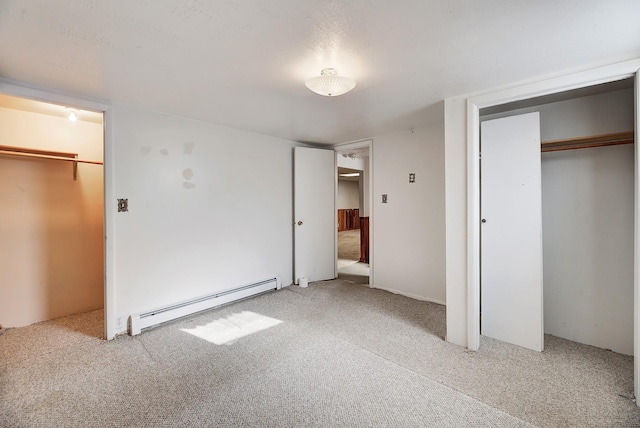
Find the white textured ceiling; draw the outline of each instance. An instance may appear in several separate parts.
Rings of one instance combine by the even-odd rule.
[[[423,125],[444,98],[558,71],[640,55],[640,0],[417,0],[381,1],[241,0],[1,0],[0,5],[0,76],[92,97],[128,103],[293,140],[320,143],[344,142]],[[306,90],[303,81],[327,67],[336,67],[340,73],[358,81],[355,90],[341,97],[325,98]]]

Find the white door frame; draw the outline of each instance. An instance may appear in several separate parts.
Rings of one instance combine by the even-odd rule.
[[[374,258],[374,236],[372,224],[374,220],[373,187],[373,139],[368,139],[366,140],[337,144],[333,146],[336,155],[340,152],[364,148],[368,148],[369,152],[368,164],[369,180],[369,259],[370,263],[369,286],[371,289],[375,283],[374,278],[374,271],[375,267]],[[338,255],[337,242],[337,226],[335,229],[336,238],[335,259],[337,260]],[[336,175],[336,194],[335,192],[336,198],[335,206],[337,207],[337,174]],[[336,264],[336,278],[337,276],[337,262]]]
[[[114,245],[113,241],[115,202],[113,183],[113,112],[110,105],[103,101],[50,90],[45,88],[33,86],[21,82],[0,78],[0,93],[50,103],[75,107],[79,109],[90,110],[103,113],[103,125],[104,133],[103,137],[104,163],[103,168],[104,190],[104,293],[104,337],[109,340],[114,338],[116,334],[114,267]]]
[[[536,82],[503,88],[495,91],[472,96],[466,99],[467,151],[467,328],[467,347],[472,350],[478,350],[480,342],[480,192],[479,161],[480,124],[479,109],[537,97],[634,77],[640,68],[640,59],[635,59]],[[637,225],[634,232],[634,391],[637,397],[640,390],[640,320],[638,312],[639,308],[640,254],[640,229]],[[638,135],[636,135],[635,184],[635,225],[640,224],[640,180],[638,172],[640,164],[640,150],[638,150]],[[636,109],[640,100],[636,99]]]

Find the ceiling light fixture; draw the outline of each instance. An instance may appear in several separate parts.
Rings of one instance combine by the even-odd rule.
[[[327,96],[338,96],[346,93],[352,90],[356,85],[355,81],[346,77],[338,76],[337,70],[333,68],[326,68],[321,71],[321,75],[310,78],[305,81],[305,86],[312,91],[320,95]]]
[[[68,108],[66,108],[68,115],[68,120],[72,122],[76,122],[78,119],[77,115],[75,110]]]

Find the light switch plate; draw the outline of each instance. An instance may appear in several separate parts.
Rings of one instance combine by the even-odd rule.
[[[382,194],[382,203],[386,204],[387,202],[388,204],[388,195],[386,194]]]
[[[128,212],[128,199],[118,199],[118,212]]]

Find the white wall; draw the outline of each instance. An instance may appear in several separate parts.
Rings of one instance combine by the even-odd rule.
[[[370,197],[371,175],[369,169],[369,158],[367,158],[367,162],[365,162],[364,166],[359,178],[360,197],[359,201],[360,217],[370,217],[370,208],[371,204]]]
[[[373,265],[375,269],[375,287],[384,289],[419,299],[432,301],[444,304],[445,300],[444,155],[442,109],[431,122],[431,126],[373,137],[373,176],[374,212],[372,222],[374,240]],[[381,204],[381,194],[388,194],[388,204]],[[415,183],[409,183],[409,173],[416,173]]]
[[[513,110],[502,113],[481,116],[481,121],[538,111],[540,112],[541,130],[541,140],[545,141],[628,131],[633,131],[634,115],[633,105],[634,101],[633,89],[629,88],[568,100]]]
[[[342,154],[338,152],[337,157],[337,166],[340,167],[352,169],[362,171],[368,163],[368,158],[359,157],[353,158],[342,156]]]
[[[359,209],[360,203],[360,198],[359,181],[354,181],[342,180],[338,179],[337,204],[337,209]]]
[[[468,289],[467,282],[468,278],[467,259],[468,244],[467,211],[467,168],[466,125],[467,104],[466,99],[462,97],[446,99],[444,124],[445,154],[445,207],[446,217],[445,221],[446,241],[446,305],[447,341],[463,346],[468,346]]]
[[[4,327],[17,327],[72,314],[102,308],[104,292],[103,167],[98,165],[78,164],[78,181],[73,180],[72,163],[50,160],[30,160],[23,158],[0,156],[0,194],[3,198],[0,218],[0,324]],[[37,149],[79,153],[79,158],[101,161],[103,157],[103,132],[101,124],[82,121],[73,123],[64,118],[0,107],[0,141],[5,145]]]
[[[626,354],[633,354],[633,238],[634,168],[633,145],[542,153],[542,188],[544,268],[544,328],[546,333]],[[541,137],[542,141],[629,131],[634,127],[633,89],[624,89],[611,92],[484,116],[481,121],[539,110],[541,121]]]
[[[119,323],[117,331],[126,330],[126,318],[131,314],[276,276],[287,286],[292,283],[292,152],[293,142],[179,117],[147,111],[116,104],[113,109],[115,194],[117,198],[129,198],[129,212],[116,214],[114,227],[116,312]]]
[[[625,354],[633,355],[633,277],[634,149],[633,145],[589,149],[548,153],[543,154],[542,177],[544,280],[544,327],[546,333]]]

